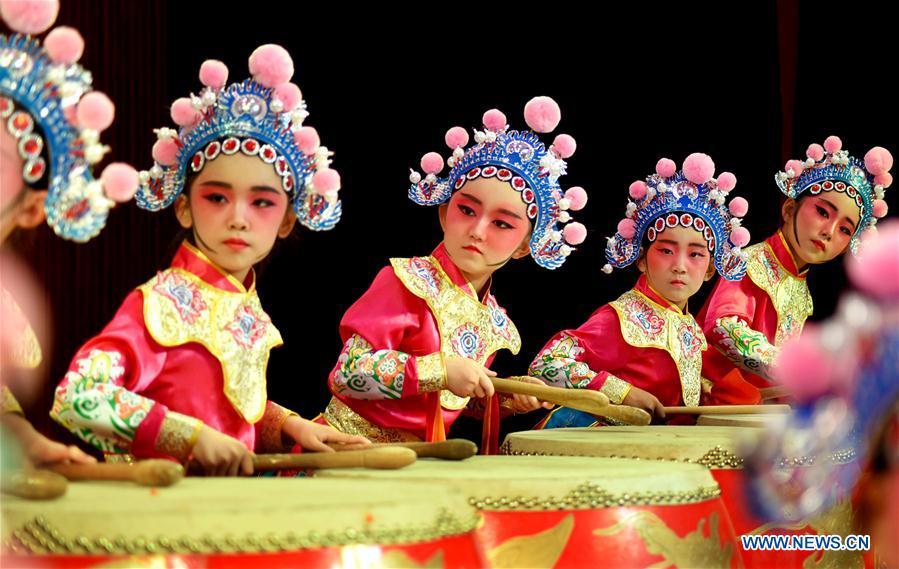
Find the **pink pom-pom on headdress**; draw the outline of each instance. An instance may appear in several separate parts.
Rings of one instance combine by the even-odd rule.
[[[632,239],[636,232],[636,226],[635,222],[631,219],[626,218],[620,221],[617,226],[617,231],[620,235],[626,239]]]
[[[0,16],[12,30],[26,34],[36,35],[46,31],[53,23],[58,15],[59,5],[58,0],[1,0],[0,5]]]
[[[524,112],[525,121],[532,130],[541,133],[549,133],[557,127],[561,119],[561,110],[556,101],[549,97],[545,96],[539,96],[533,98],[525,105]]]
[[[561,159],[568,159],[575,153],[577,145],[575,140],[572,136],[565,134],[560,134],[555,137],[552,146]]]
[[[483,114],[482,121],[485,127],[494,131],[499,131],[506,127],[507,123],[507,119],[504,113],[497,109],[490,109]]]
[[[819,161],[823,159],[825,153],[825,149],[819,144],[813,142],[808,148],[806,152],[806,156],[816,161]]]
[[[294,132],[294,139],[302,153],[308,156],[310,156],[314,154],[320,145],[320,137],[315,128],[310,126],[304,126]]]
[[[106,196],[112,200],[121,203],[128,201],[133,197],[139,186],[139,179],[138,172],[128,164],[119,162],[109,164],[103,171],[100,177]]]
[[[579,245],[585,241],[587,234],[587,229],[582,223],[574,222],[566,225],[563,231],[564,240],[571,245]]]
[[[171,106],[170,111],[172,120],[178,125],[184,127],[193,125],[200,120],[200,114],[192,105],[190,99],[182,97],[175,100]]]
[[[423,171],[427,174],[436,174],[440,172],[444,165],[444,161],[441,155],[435,152],[429,152],[422,157],[420,164]]]
[[[880,147],[873,147],[865,154],[864,159],[865,166],[869,173],[875,176],[886,173],[892,168],[893,162],[893,156],[887,149]]]
[[[315,192],[321,195],[325,195],[339,190],[341,186],[340,176],[336,170],[329,168],[325,168],[317,171],[312,178],[312,184]]]
[[[249,59],[249,70],[254,79],[263,86],[272,88],[289,81],[294,73],[294,67],[292,59],[288,52],[282,46],[275,44],[265,44],[254,50]]]
[[[588,196],[583,187],[575,186],[570,188],[565,192],[564,197],[570,201],[569,210],[574,211],[578,211],[584,208],[588,200]]]
[[[274,90],[273,97],[281,101],[283,105],[283,112],[289,112],[296,108],[302,99],[302,94],[300,88],[296,85],[292,83],[284,83],[277,86]]]
[[[829,153],[833,153],[841,150],[842,146],[842,142],[840,138],[833,135],[828,137],[824,142],[824,146],[825,150]]]
[[[78,61],[83,53],[85,43],[81,35],[76,29],[70,27],[62,26],[54,29],[47,35],[44,41],[44,46],[51,60],[56,63],[72,64]]]
[[[890,173],[886,172],[886,173],[879,174],[874,177],[875,184],[880,185],[884,188],[890,187],[893,181],[893,177]]]
[[[166,166],[173,166],[177,160],[179,148],[173,139],[160,139],[153,145],[152,152],[152,156],[155,161],[161,165]]]
[[[885,200],[877,199],[872,202],[872,213],[874,217],[879,219],[885,217],[888,212],[888,205]]]
[[[656,165],[656,173],[660,176],[666,178],[673,176],[676,171],[676,165],[674,161],[670,159],[666,158],[661,158]]]
[[[804,170],[804,164],[801,160],[792,159],[787,161],[784,168],[785,172],[789,173],[789,169],[793,171],[792,177],[797,177],[801,175]]]
[[[227,66],[223,62],[216,60],[210,59],[202,62],[199,72],[199,78],[202,84],[213,89],[218,90],[224,87],[227,81],[229,71]]]
[[[740,247],[744,247],[749,244],[751,238],[750,233],[745,227],[739,227],[732,232],[730,236],[730,240],[735,246]]]
[[[83,128],[91,129],[99,132],[104,130],[112,124],[114,117],[115,108],[112,102],[104,93],[97,91],[91,91],[82,97],[77,106],[76,113],[78,124]]]
[[[458,126],[454,126],[448,130],[445,136],[445,142],[450,149],[453,149],[463,147],[468,144],[469,140],[468,132],[462,127]]]
[[[637,200],[642,200],[646,196],[647,192],[647,186],[645,182],[639,180],[631,183],[629,187],[629,194],[632,199]]]
[[[801,400],[813,399],[829,391],[834,381],[833,373],[837,366],[830,354],[821,348],[819,337],[820,333],[814,324],[806,327],[801,336],[785,344],[778,359],[774,377],[792,394]]]
[[[708,155],[701,153],[692,153],[684,160],[683,167],[684,176],[691,182],[695,184],[704,184],[714,177],[715,164]]]
[[[899,256],[896,252],[899,248],[899,221],[891,220],[878,224],[880,230],[873,235],[865,238],[862,244],[862,254],[858,256],[847,256],[847,273],[855,286],[879,298],[899,300]]]
[[[742,218],[748,213],[748,209],[749,205],[747,200],[740,195],[732,200],[729,205],[729,211],[732,216]]]
[[[717,189],[725,193],[730,192],[736,186],[737,180],[734,174],[730,172],[722,172],[717,178],[716,182],[717,186]]]

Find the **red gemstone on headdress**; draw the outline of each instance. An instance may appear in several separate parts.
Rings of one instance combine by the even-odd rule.
[[[202,166],[203,162],[202,155],[198,152],[192,159],[191,165],[194,171],[198,171]]]
[[[257,143],[253,140],[248,140],[244,142],[244,148],[248,151],[252,152],[255,151],[257,147]]]
[[[292,175],[288,175],[283,178],[283,186],[286,192],[291,192],[294,186],[293,177]]]
[[[518,177],[514,177],[512,180],[512,184],[515,189],[519,191],[520,191],[526,187],[526,183],[525,182],[522,178]]]
[[[40,151],[40,146],[36,139],[29,139],[24,143],[23,148],[27,154],[32,155]]]
[[[654,241],[656,237],[656,231],[654,227],[650,227],[647,231],[647,237],[650,242]]]
[[[12,106],[12,105],[11,101],[5,98],[1,97],[0,98],[0,113],[6,113]]]
[[[715,240],[713,235],[708,241],[708,247],[709,251],[714,251],[715,247]]]
[[[825,191],[828,191],[832,189],[833,188],[833,184],[832,182],[828,180],[823,183],[823,187]]]
[[[678,223],[678,216],[675,214],[671,214],[666,217],[665,223],[670,227],[675,227]]]
[[[27,114],[23,113],[18,113],[15,117],[12,122],[15,129],[21,131],[27,129],[31,124],[31,118]]]
[[[697,230],[702,231],[703,231],[705,227],[705,223],[703,219],[697,216],[694,220],[694,226]]]
[[[511,170],[505,169],[500,169],[497,173],[497,177],[503,181],[507,181],[511,178],[512,174]]]
[[[526,203],[530,203],[534,201],[534,197],[535,197],[534,193],[529,187],[522,192],[522,196],[524,199]]]
[[[692,220],[693,222],[692,216],[688,214],[683,214],[680,218],[681,225],[685,227],[690,227],[692,224]]]
[[[528,206],[527,211],[527,213],[528,217],[532,219],[536,217],[538,213],[538,208],[536,204],[532,203]]]
[[[43,161],[36,161],[31,167],[29,171],[29,177],[33,179],[37,179],[42,176],[45,168],[45,165]]]
[[[852,186],[848,186],[846,190],[846,193],[851,197],[855,197],[857,193],[857,190]]]
[[[264,158],[269,159],[273,159],[274,157],[274,151],[270,148],[266,148],[263,153]]]
[[[498,169],[492,166],[488,166],[483,169],[482,174],[483,177],[491,177],[495,175]]]
[[[225,141],[223,145],[223,149],[227,152],[232,152],[236,150],[238,146],[239,142],[235,139],[232,138]]]
[[[463,186],[467,179],[463,176],[456,180],[455,185],[455,189],[457,190]]]
[[[664,219],[660,217],[654,222],[654,226],[657,232],[662,232],[665,228],[665,221]]]
[[[65,212],[64,217],[67,219],[76,219],[81,217],[89,208],[89,203],[86,198],[81,200],[74,205]]]

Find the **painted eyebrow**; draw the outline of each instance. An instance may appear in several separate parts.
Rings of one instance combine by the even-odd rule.
[[[521,216],[514,212],[510,210],[502,208],[498,210],[498,212],[520,220],[524,220]],[[483,202],[474,196],[468,193],[464,192],[459,192],[462,196],[474,202],[479,205],[483,205]]]
[[[250,191],[256,192],[260,192],[280,194],[280,192],[274,188],[270,186],[260,185],[262,186],[253,186]]]
[[[819,196],[819,200],[824,203],[831,208],[834,213],[839,213],[838,208],[832,203],[828,200],[823,197]],[[853,230],[856,228],[856,223],[852,219],[847,216],[844,216],[844,220],[848,222],[852,226]]]
[[[677,246],[680,244],[677,241],[668,239],[660,239],[656,242]],[[692,247],[705,248],[707,245],[695,242],[691,242],[687,244],[688,247]]]
[[[213,180],[201,182],[200,186],[212,186],[221,188],[226,189],[233,189],[232,185],[226,182]]]

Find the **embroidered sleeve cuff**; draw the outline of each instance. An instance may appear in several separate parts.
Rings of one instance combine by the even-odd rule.
[[[611,403],[617,404],[621,404],[631,389],[631,384],[614,376],[609,374],[600,390],[604,394],[608,397]]]
[[[447,387],[446,368],[443,356],[440,352],[436,352],[429,355],[415,358],[419,389],[419,393],[438,391]]]
[[[202,421],[175,412],[169,411],[164,418],[156,442],[156,450],[160,453],[185,461],[189,457],[203,427]]]
[[[4,386],[0,395],[0,412],[4,413],[14,413],[25,416],[21,407],[9,389]]]
[[[298,414],[273,402],[267,401],[265,413],[257,425],[257,432],[258,436],[256,445],[259,450],[263,452],[283,452],[284,446],[282,439],[282,428],[289,417],[293,415],[299,416]]]

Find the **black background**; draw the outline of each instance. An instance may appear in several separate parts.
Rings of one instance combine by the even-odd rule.
[[[279,246],[259,275],[260,297],[287,343],[272,354],[269,370],[269,397],[312,418],[328,401],[326,378],[341,348],[337,328],[342,313],[366,288],[389,257],[428,254],[441,240],[436,211],[407,201],[408,171],[430,149],[447,154],[442,135],[451,126],[479,127],[482,113],[493,106],[505,111],[513,128],[523,126],[522,107],[533,95],[551,95],[563,108],[559,131],[573,135],[579,143],[562,186],[584,185],[591,200],[574,218],[588,226],[589,238],[561,269],[547,272],[526,258],[501,270],[494,277],[494,293],[522,332],[523,346],[519,356],[500,353],[493,368],[502,374],[521,373],[546,340],[558,330],[579,325],[595,309],[633,285],[635,269],[602,275],[604,241],[623,214],[628,183],[651,173],[659,157],[670,157],[679,165],[690,152],[710,153],[718,169],[737,174],[736,193],[750,199],[750,212],[745,222],[757,242],[777,228],[781,196],[772,179],[788,158],[803,158],[806,145],[836,133],[853,156],[861,156],[874,144],[899,152],[896,142],[894,7],[883,4],[774,1],[655,7],[635,2],[596,4],[581,13],[568,2],[532,4],[442,3],[439,10],[374,4],[274,2],[237,3],[92,0],[64,0],[58,23],[77,27],[88,41],[82,63],[94,73],[95,87],[108,93],[117,104],[117,121],[102,139],[113,146],[113,158],[148,169],[154,128],[172,125],[167,110],[173,99],[201,89],[196,72],[206,57],[225,61],[232,81],[247,78],[246,57],[261,43],[280,43],[293,55],[299,84],[323,143],[336,152],[334,166],[342,173],[344,218],[333,232],[317,234],[301,229]],[[28,410],[33,422],[63,437],[47,418],[53,390],[78,346],[107,323],[128,291],[168,264],[178,229],[171,212],[147,213],[130,203],[114,211],[105,232],[85,246],[62,242],[45,227],[17,243],[45,284],[55,320],[53,352],[44,369],[49,385]],[[818,320],[830,314],[845,283],[840,261],[812,269],[809,279]],[[539,418],[536,414],[512,420],[513,427],[528,428]],[[708,284],[690,304],[695,313],[711,288]],[[895,187],[887,192],[889,205],[897,207]]]

